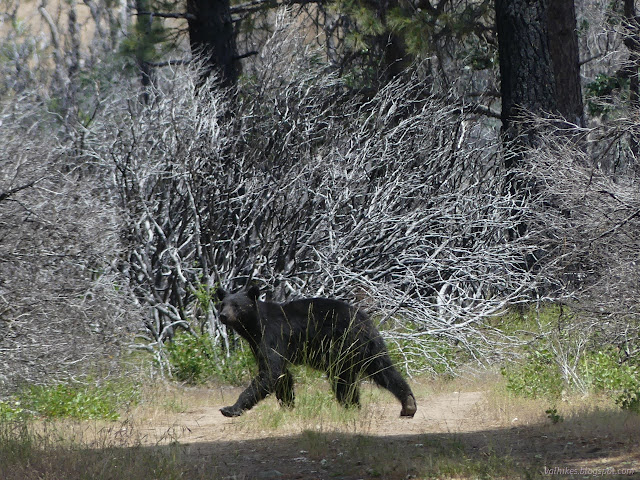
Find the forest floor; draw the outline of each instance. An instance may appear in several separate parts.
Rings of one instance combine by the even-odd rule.
[[[234,479],[340,479],[379,478],[389,479],[430,478],[586,478],[597,476],[608,478],[640,478],[640,419],[637,415],[606,407],[596,399],[568,399],[553,407],[537,401],[525,401],[484,389],[481,381],[445,385],[421,384],[415,389],[419,410],[413,419],[399,418],[400,406],[393,397],[371,386],[365,386],[363,408],[355,411],[345,411],[334,405],[318,407],[320,403],[332,403],[329,393],[315,402],[317,385],[303,387],[300,412],[283,410],[270,398],[240,417],[232,419],[222,416],[218,409],[234,402],[241,389],[232,388],[176,390],[164,396],[172,406],[143,412],[149,417],[141,422],[135,437],[151,448],[164,448],[168,445],[179,445],[188,472],[185,477],[199,478],[208,472],[213,478]]]

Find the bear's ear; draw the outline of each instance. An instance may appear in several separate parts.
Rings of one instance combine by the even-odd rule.
[[[255,284],[252,284],[247,287],[247,296],[253,300],[253,301],[257,300],[260,294],[260,290],[259,286]]]
[[[222,287],[220,287],[216,290],[215,295],[215,299],[216,297],[218,301],[222,301],[228,294]]]

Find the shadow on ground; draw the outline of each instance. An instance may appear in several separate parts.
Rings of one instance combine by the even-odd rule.
[[[393,412],[382,418],[376,430],[363,432],[328,431],[321,426],[290,433],[259,429],[257,412],[250,412],[238,419],[226,419],[213,407],[183,413],[160,437],[152,425],[135,425],[126,421],[101,427],[89,435],[87,422],[78,424],[83,441],[49,440],[60,432],[69,437],[69,426],[61,425],[47,435],[46,428],[23,436],[19,430],[4,433],[0,448],[0,480],[61,479],[137,480],[208,479],[244,480],[313,479],[324,480],[453,478],[457,479],[640,478],[640,417],[626,412],[605,413],[597,412],[576,415],[562,422],[504,428],[488,426],[481,410],[468,409],[463,421],[459,418],[448,423],[436,422],[428,406],[423,409],[422,418],[403,420],[397,418],[397,406],[393,405]]]
[[[307,431],[291,436],[259,439],[209,442],[162,448],[179,449],[181,457],[189,473],[186,478],[205,478],[207,473],[215,478],[232,479],[354,479],[374,478],[395,479],[420,478],[543,478],[551,476],[558,478],[585,478],[597,476],[609,478],[640,478],[640,451],[636,438],[612,438],[605,436],[584,435],[583,428],[573,429],[571,425],[545,425],[533,427],[524,427],[457,433],[432,433],[405,435],[381,436],[340,433],[323,433]]]

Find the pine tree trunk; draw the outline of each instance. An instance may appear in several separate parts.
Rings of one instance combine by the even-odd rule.
[[[576,17],[574,0],[551,0],[548,5],[548,28],[550,55],[554,72],[557,113],[573,124],[579,126],[584,126],[584,111],[580,79],[578,40],[576,29]]]
[[[236,85],[239,74],[238,58],[235,38],[235,34],[231,17],[229,0],[187,0],[187,11],[191,16],[188,20],[190,42],[192,53],[204,55],[206,68],[203,74],[203,79],[214,73],[220,74],[221,83],[226,86]]]
[[[550,0],[495,0],[501,82],[502,112],[502,132],[505,149],[504,162],[507,171],[506,192],[524,202],[529,194],[528,186],[515,175],[515,167],[522,163],[526,151],[536,143],[538,132],[520,117],[528,113],[535,114],[545,114],[555,112],[557,107],[556,98],[555,79],[552,66],[547,25],[547,8]],[[527,227],[526,222],[521,222],[508,232],[510,238],[517,238],[525,235]],[[528,266],[530,258],[523,262]]]
[[[579,64],[579,59],[574,0],[495,0],[500,62],[503,128],[506,135],[514,136],[509,132],[519,114],[524,112],[560,115],[573,124],[584,126],[584,119]]]
[[[549,0],[541,0],[533,2],[526,0],[496,0],[495,5],[498,37],[501,81],[502,111],[503,132],[508,138],[515,139],[517,135],[513,130],[515,118],[526,112],[537,113],[546,113],[555,112],[557,108],[555,82],[549,47],[546,14]]]

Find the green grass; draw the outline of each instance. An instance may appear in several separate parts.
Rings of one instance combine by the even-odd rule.
[[[140,393],[139,386],[129,381],[107,382],[100,382],[88,379],[83,382],[60,383],[49,385],[41,385],[26,387],[8,400],[0,401],[0,420],[15,420],[30,417],[57,418],[93,419],[118,420],[122,411],[136,404],[140,399]]]
[[[282,408],[273,397],[261,402],[253,409],[250,421],[265,429],[273,431],[285,431],[290,428],[301,429],[308,427],[318,428],[322,430],[332,430],[338,427],[342,428],[346,427],[352,431],[360,427],[363,417],[361,409],[355,407],[346,409],[338,403],[324,374],[309,367],[303,366],[296,366],[291,369],[295,382],[295,405],[293,409]],[[377,389],[369,388],[366,384],[362,384],[360,389],[362,403],[366,405],[374,398],[379,397],[380,393]]]

